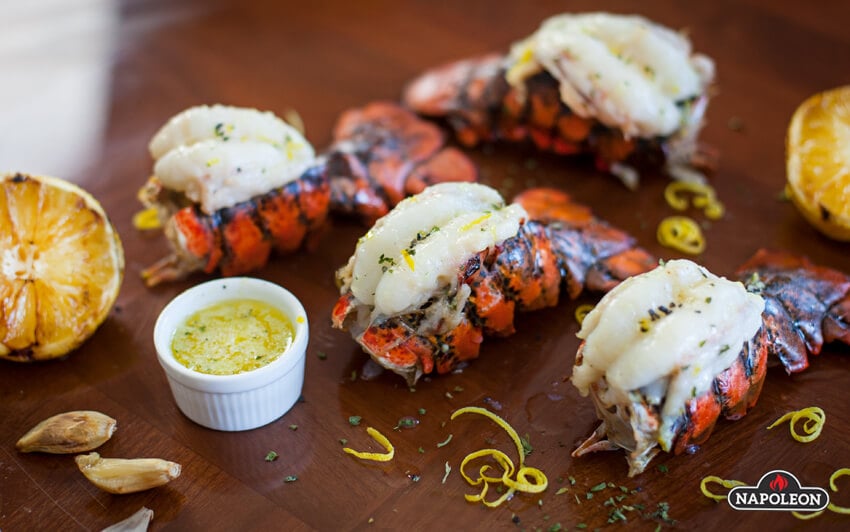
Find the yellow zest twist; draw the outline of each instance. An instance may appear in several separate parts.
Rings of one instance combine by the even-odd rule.
[[[577,307],[574,314],[575,318],[579,325],[582,325],[585,317],[594,307],[594,305],[588,304],[582,304]]]
[[[836,479],[842,476],[850,475],[850,469],[846,468],[841,468],[832,473],[829,480],[830,489],[834,492],[838,492],[838,489],[835,483]],[[816,517],[822,514],[826,510],[821,510],[805,514],[797,512],[791,512],[794,517],[803,520],[808,520]],[[847,515],[850,515],[850,508],[836,505],[831,502],[827,505],[827,509],[836,513]]]
[[[138,212],[133,216],[132,223],[135,228],[139,230],[151,230],[160,228],[161,226],[156,207],[151,207]]]
[[[481,407],[465,407],[455,411],[451,416],[452,420],[463,413],[474,413],[487,417],[505,430],[515,445],[519,456],[519,466],[516,470],[513,461],[502,451],[495,449],[482,449],[469,454],[461,461],[460,472],[461,476],[472,486],[482,486],[480,493],[476,494],[465,494],[465,500],[472,502],[480,502],[489,507],[495,507],[507,500],[517,491],[529,493],[541,493],[548,487],[548,480],[544,473],[538,469],[524,465],[524,455],[522,443],[516,431],[503,419],[497,415]],[[485,457],[492,458],[503,470],[502,476],[493,476],[487,473],[493,468],[488,464],[481,466],[478,471],[478,477],[473,479],[465,471],[468,463],[476,459]],[[509,488],[499,498],[489,501],[485,498],[488,492],[489,485],[499,483]]]
[[[703,478],[700,484],[700,489],[704,496],[705,496],[719,502],[719,501],[727,499],[727,494],[714,494],[707,487],[709,483],[716,483],[725,488],[730,489],[737,486],[745,486],[745,483],[737,480],[726,480],[716,476],[708,476]]]
[[[820,434],[825,422],[825,413],[820,407],[809,407],[796,411],[792,411],[787,413],[766,428],[771,429],[780,424],[790,420],[790,432],[793,438],[800,442],[807,443],[816,439]],[[803,430],[806,435],[801,435],[796,432],[795,426],[799,420],[806,420],[803,424]]]
[[[697,208],[702,209],[706,217],[713,220],[721,219],[725,212],[725,209],[722,203],[718,201],[714,189],[707,184],[691,182],[675,181],[669,184],[665,189],[664,194],[665,199],[672,208],[678,211],[683,211],[688,208],[689,203],[684,194],[689,193],[693,195],[690,204]]]
[[[835,481],[838,477],[850,475],[850,469],[846,468],[842,468],[835,471],[830,477],[830,483],[829,481],[830,489],[834,492],[838,492],[838,490]],[[850,514],[850,508],[846,507],[842,507],[834,504],[830,502],[827,508],[833,512],[847,515]]]
[[[675,249],[682,252],[695,255],[703,252],[706,246],[703,234],[699,226],[693,219],[683,216],[673,216],[663,219],[659,225],[657,232],[657,239],[661,245]]]
[[[384,462],[392,460],[394,456],[394,447],[388,439],[381,433],[377,430],[371,427],[367,427],[367,433],[377,442],[386,449],[386,453],[362,452],[346,447],[342,449],[343,451],[360,459]]]

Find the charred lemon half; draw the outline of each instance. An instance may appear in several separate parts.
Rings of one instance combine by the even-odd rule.
[[[16,173],[0,175],[0,358],[18,361],[44,360],[63,356],[89,338],[106,317],[117,297],[123,276],[124,260],[120,239],[98,201],[78,186],[57,178]]]
[[[789,125],[786,148],[787,162],[787,193],[797,208],[810,223],[825,235],[837,240],[850,241],[850,86],[845,86],[814,95],[803,102],[795,112]]]

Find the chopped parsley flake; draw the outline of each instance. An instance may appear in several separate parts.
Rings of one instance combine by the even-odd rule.
[[[619,508],[615,508],[610,512],[609,516],[608,523],[613,523],[619,521],[627,521],[626,517]]]
[[[392,273],[392,268],[396,265],[396,261],[391,257],[386,256],[382,253],[378,259],[378,263],[381,267],[382,273],[388,272]]]
[[[602,490],[606,488],[607,486],[606,482],[602,482],[590,488],[591,493],[592,492],[597,492]]]
[[[350,416],[348,420],[350,425],[352,426],[356,426],[360,425],[362,418],[361,416]]]
[[[419,423],[416,419],[409,417],[404,417],[399,420],[394,428],[396,430],[403,428],[410,428],[414,427]]]
[[[265,461],[270,462],[272,462],[276,460],[279,456],[275,451],[269,451],[265,457]]]
[[[533,452],[533,448],[530,442],[530,438],[528,434],[526,434],[525,437],[520,437],[520,441],[522,445],[523,453],[524,456],[528,456]]]

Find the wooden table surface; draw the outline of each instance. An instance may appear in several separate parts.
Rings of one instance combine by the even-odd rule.
[[[770,369],[758,406],[741,421],[719,423],[712,437],[694,455],[659,456],[644,474],[629,480],[623,453],[604,453],[573,460],[569,452],[597,424],[593,408],[568,381],[578,342],[573,310],[590,297],[519,317],[515,336],[485,341],[480,358],[459,374],[424,380],[411,390],[392,373],[367,380],[358,377],[367,358],[346,334],[330,328],[329,314],[337,295],[332,273],[347,260],[364,228],[338,219],[316,251],[276,259],[255,275],[286,286],[304,302],[311,324],[303,400],[281,419],[263,428],[239,433],[214,432],[192,423],[178,411],[155,355],[151,332],[158,313],[177,293],[208,278],[201,275],[150,290],[141,283],[139,271],[168,250],[164,237],[136,232],[130,218],[140,207],[134,195],[152,170],[146,143],[171,115],[193,105],[218,102],[275,111],[297,110],[306,124],[308,138],[319,150],[329,143],[332,124],[342,110],[378,99],[397,99],[405,83],[422,70],[445,61],[506,47],[561,10],[632,12],[637,4],[623,1],[523,2],[334,2],[91,0],[87,1],[7,3],[0,7],[0,121],[0,168],[56,175],[80,183],[100,199],[123,238],[127,269],[116,307],[94,336],[66,359],[31,365],[0,362],[0,530],[97,530],[147,506],[156,512],[151,529],[206,530],[491,529],[550,530],[608,526],[607,490],[588,500],[587,490],[604,480],[635,490],[621,504],[643,504],[649,513],[664,501],[679,529],[848,528],[850,518],[830,513],[805,523],[784,512],[738,512],[701,496],[699,481],[708,474],[754,483],[770,469],[787,469],[808,485],[826,487],[830,472],[850,465],[850,411],[846,408],[850,374],[850,351],[829,345],[806,372],[789,378],[779,367]],[[719,76],[702,139],[719,150],[722,159],[712,181],[729,213],[706,230],[708,249],[698,260],[717,274],[729,274],[761,246],[803,253],[820,264],[850,272],[850,247],[819,236],[781,196],[785,179],[784,136],[792,111],[810,94],[850,82],[850,4],[765,0],[697,2],[641,1],[640,14],[690,34],[696,49],[715,59]],[[673,213],[661,197],[667,178],[649,173],[635,193],[580,161],[540,155],[528,148],[499,146],[471,151],[485,180],[509,196],[532,184],[561,186],[613,224],[631,231],[648,250],[667,259],[678,255],[658,245],[653,234],[660,219]],[[101,492],[82,477],[70,456],[17,453],[13,444],[33,424],[55,413],[74,409],[98,409],[118,419],[118,433],[98,451],[106,457],[163,457],[183,464],[183,475],[165,487],[122,497]],[[470,404],[497,409],[534,447],[526,462],[546,472],[551,486],[541,495],[519,495],[496,510],[465,502],[462,494],[472,492],[457,473],[462,457],[493,439],[508,453],[513,448],[497,427],[482,419],[448,419],[454,409]],[[807,445],[792,441],[785,431],[764,428],[787,410],[820,404],[828,418],[820,439]],[[370,446],[364,425],[377,427],[395,442],[396,458],[387,464],[367,464],[342,453],[340,438],[357,447]],[[631,513],[628,524],[649,530],[672,525]],[[413,415],[421,420],[414,429],[392,430],[400,418]],[[833,500],[850,506],[847,482]],[[348,424],[351,415],[363,416],[360,428]],[[281,455],[274,463],[263,460],[271,449]]]

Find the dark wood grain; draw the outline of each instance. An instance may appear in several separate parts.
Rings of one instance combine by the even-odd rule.
[[[329,143],[331,127],[341,110],[377,99],[397,99],[406,81],[437,63],[492,50],[504,50],[547,17],[565,9],[633,12],[638,4],[623,1],[525,2],[322,2],[126,0],[118,4],[107,39],[84,41],[102,47],[103,84],[84,120],[103,121],[89,150],[56,164],[48,171],[84,185],[101,200],[123,239],[128,266],[115,310],[92,338],[67,359],[34,365],[0,364],[0,530],[97,530],[147,506],[154,510],[153,530],[539,529],[608,526],[607,491],[587,500],[587,489],[605,480],[639,491],[626,500],[652,511],[664,500],[680,529],[791,529],[805,524],[782,512],[738,512],[700,496],[699,480],[708,474],[755,483],[764,472],[778,468],[792,471],[804,484],[825,486],[832,470],[850,466],[850,416],[845,395],[850,383],[850,351],[829,345],[805,373],[791,377],[771,368],[758,406],[741,421],[719,423],[713,436],[694,455],[660,456],[644,475],[629,480],[623,454],[611,452],[573,460],[569,451],[596,426],[593,408],[567,381],[578,344],[573,310],[582,300],[520,317],[514,337],[485,340],[481,357],[459,374],[422,381],[413,392],[396,375],[351,379],[367,359],[346,335],[330,328],[329,313],[337,294],[332,273],[345,262],[363,228],[339,219],[315,252],[277,259],[255,275],[285,285],[304,302],[312,324],[303,401],[271,426],[243,433],[218,433],[193,424],[177,410],[153,351],[152,330],[158,312],[177,293],[206,278],[201,276],[151,290],[142,286],[139,271],[168,249],[163,237],[138,233],[130,219],[139,206],[134,195],[152,170],[146,144],[157,128],[176,112],[196,104],[221,102],[282,112],[295,108],[307,125],[307,137],[319,148]],[[793,109],[810,94],[850,82],[850,4],[757,0],[697,2],[648,1],[639,3],[640,13],[674,28],[686,28],[698,49],[716,59],[719,79],[702,139],[720,150],[721,160],[713,182],[729,213],[707,229],[708,249],[699,260],[717,274],[729,274],[760,246],[803,253],[818,263],[850,272],[850,247],[821,237],[802,220],[791,204],[777,199],[784,187],[784,134]],[[524,147],[498,146],[471,152],[486,180],[510,195],[529,185],[563,187],[614,224],[629,230],[653,253],[666,258],[677,256],[654,241],[655,226],[670,211],[661,197],[666,178],[646,174],[638,192],[631,192],[585,163],[537,154]],[[118,419],[118,432],[100,451],[105,456],[157,456],[183,463],[183,475],[165,488],[118,497],[100,492],[79,475],[71,457],[21,454],[13,449],[16,439],[42,418],[70,409],[98,409]],[[521,495],[492,511],[463,501],[469,490],[457,473],[461,457],[492,439],[508,452],[512,446],[494,425],[473,418],[448,421],[452,410],[465,405],[494,405],[535,447],[527,461],[547,473],[551,487],[539,496]],[[29,104],[55,121],[35,124],[25,117],[0,129],[0,143],[10,147],[0,165],[40,174],[42,167],[19,168],[13,154],[25,128],[56,128],[69,116],[77,94]],[[52,44],[13,63],[16,83],[27,83],[27,73],[74,68],[61,51],[87,35],[34,31]],[[819,404],[828,414],[821,439],[805,446],[765,427],[788,409]],[[362,427],[349,426],[350,414],[388,434],[397,447],[394,461],[374,466],[342,454],[340,438],[359,448],[370,445]],[[74,14],[70,8],[19,18],[32,31]],[[830,513],[806,524],[820,529],[849,527],[848,518]],[[416,429],[393,431],[398,419],[421,408],[427,409]],[[654,529],[656,521],[628,515],[642,529]],[[281,454],[276,462],[263,461],[269,449]],[[835,501],[850,506],[850,495],[839,492]],[[4,101],[2,109],[16,109],[19,102]],[[446,462],[453,470],[443,483]],[[43,145],[45,156],[57,146]],[[733,118],[744,128],[728,127]]]

